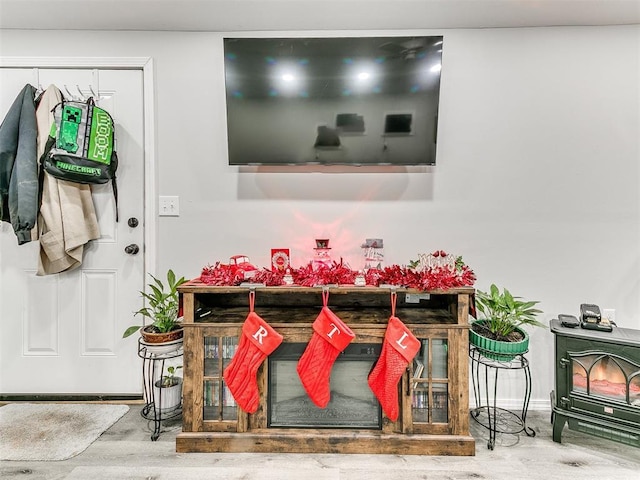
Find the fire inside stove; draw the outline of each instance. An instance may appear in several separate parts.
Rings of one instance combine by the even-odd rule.
[[[378,344],[351,344],[340,354],[332,367],[330,381],[331,396],[329,404],[324,408],[319,408],[309,399],[299,379],[296,368],[299,359],[307,346],[303,343],[287,343],[282,345],[269,357],[268,378],[268,427],[354,428],[366,428],[377,429],[381,428],[381,411],[379,403],[367,383],[367,377],[379,355],[382,347]]]
[[[591,395],[596,395],[637,406],[640,406],[640,370],[634,365],[619,357],[605,354],[590,354],[578,357],[573,357],[573,390]]]

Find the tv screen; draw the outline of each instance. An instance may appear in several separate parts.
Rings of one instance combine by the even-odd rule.
[[[407,36],[400,37],[263,38],[224,38],[228,152],[230,165],[302,165],[306,164],[375,165],[435,165],[437,128],[443,36]]]

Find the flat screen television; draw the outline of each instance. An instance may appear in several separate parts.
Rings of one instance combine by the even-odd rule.
[[[223,38],[224,51],[228,152],[230,165],[435,165],[443,36],[405,36],[399,37],[255,38]]]

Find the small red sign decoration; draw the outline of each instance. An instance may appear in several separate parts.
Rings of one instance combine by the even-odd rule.
[[[290,265],[290,249],[271,249],[271,266],[273,271],[283,271],[287,269]]]

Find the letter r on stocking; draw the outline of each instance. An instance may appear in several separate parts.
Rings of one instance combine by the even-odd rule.
[[[254,339],[260,343],[261,344],[263,344],[263,338],[265,338],[268,334],[268,332],[264,326],[260,325],[259,329],[258,329],[252,337]]]

